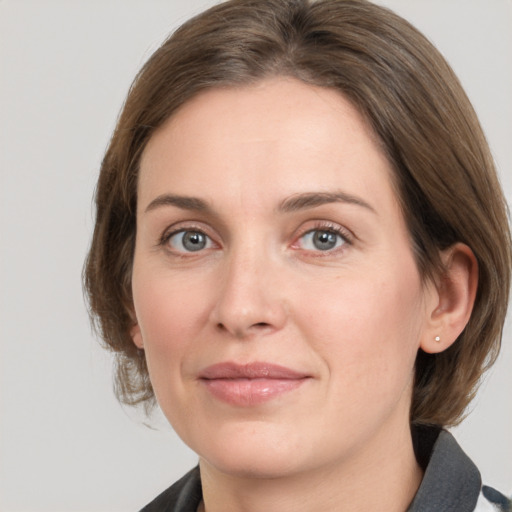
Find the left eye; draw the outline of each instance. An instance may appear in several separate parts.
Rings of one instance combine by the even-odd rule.
[[[301,248],[306,250],[321,251],[329,251],[340,247],[346,243],[346,241],[340,234],[330,230],[313,230],[304,234],[301,238]]]
[[[190,231],[184,230],[175,233],[170,236],[168,240],[169,245],[175,250],[179,252],[195,252],[210,248],[212,247],[212,240],[205,234],[199,231]]]

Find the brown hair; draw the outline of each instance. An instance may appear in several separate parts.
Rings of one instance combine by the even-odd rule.
[[[442,272],[439,252],[460,240],[472,249],[479,264],[479,283],[475,305],[468,325],[450,349],[438,354],[418,353],[410,421],[415,423],[450,425],[458,422],[474,393],[480,377],[497,356],[508,301],[511,255],[506,205],[486,140],[470,103],[450,67],[436,49],[413,26],[390,11],[363,0],[231,0],[214,7],[184,24],[153,54],[134,80],[101,167],[96,194],[96,221],[92,243],[83,274],[92,317],[106,345],[117,354],[117,395],[124,404],[152,403],[153,395],[143,351],[137,350],[129,334],[133,324],[131,289],[131,274],[136,226],[137,179],[140,157],[153,132],[189,99],[204,89],[249,84],[269,76],[287,75],[305,82],[338,90],[358,108],[377,136],[394,169],[396,185],[420,272],[427,278]]]

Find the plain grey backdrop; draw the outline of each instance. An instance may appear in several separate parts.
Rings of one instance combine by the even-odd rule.
[[[0,0],[0,455],[0,511],[7,512],[135,511],[196,463],[196,458],[158,416],[151,423],[154,429],[146,428],[143,414],[122,409],[114,399],[111,383],[111,357],[99,347],[90,329],[81,291],[81,270],[92,228],[91,203],[98,167],[128,87],[137,70],[170,31],[194,13],[215,2],[208,0]],[[489,139],[509,201],[512,196],[512,6],[511,0],[380,0],[411,21],[432,39],[454,67],[474,104]],[[482,471],[485,481],[508,493],[512,493],[512,332],[509,326],[505,334],[502,357],[481,388],[467,421],[453,432]]]

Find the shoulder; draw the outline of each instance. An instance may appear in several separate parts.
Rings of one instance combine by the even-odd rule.
[[[484,485],[479,496],[475,512],[512,512],[512,500],[504,495],[502,493],[491,487]]]
[[[202,494],[200,476],[198,466],[189,472],[144,507],[140,512],[196,512],[198,506],[202,499]]]
[[[480,473],[476,466],[464,452],[450,433],[441,429],[429,427],[419,427],[414,430],[413,435],[417,459],[424,470],[424,478],[408,512],[425,512],[434,510],[445,511],[470,512],[512,512],[511,500],[494,489],[482,484]]]

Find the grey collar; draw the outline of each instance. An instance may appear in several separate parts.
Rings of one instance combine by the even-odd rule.
[[[412,435],[424,440],[427,431],[433,441],[433,447],[417,444],[416,447],[418,460],[426,462],[425,473],[421,484],[416,495],[407,512],[430,512],[435,511],[452,512],[474,512],[481,488],[481,476],[476,466],[463,451],[450,433],[444,430],[440,430],[435,440],[436,431],[431,428],[419,427]]]

